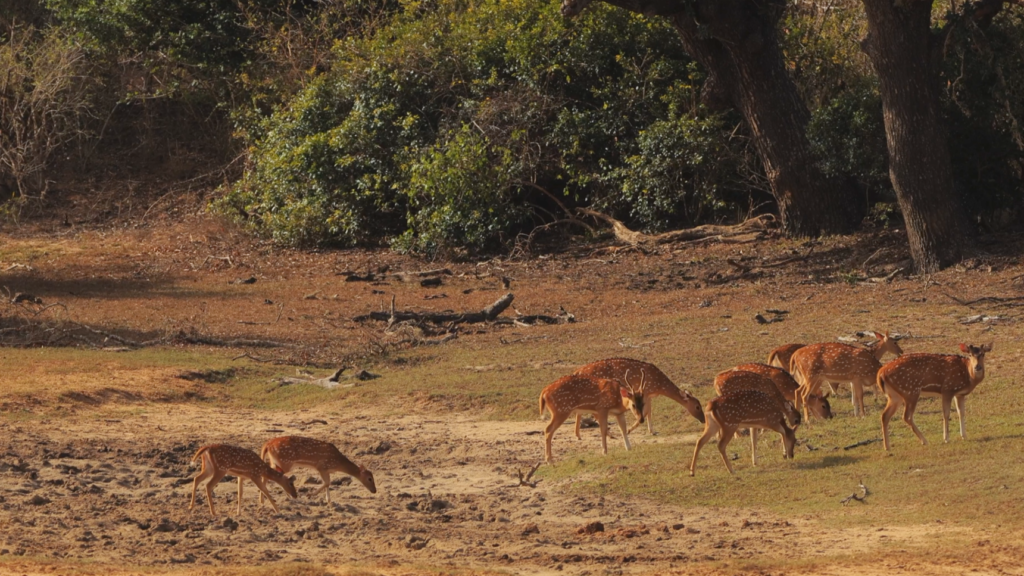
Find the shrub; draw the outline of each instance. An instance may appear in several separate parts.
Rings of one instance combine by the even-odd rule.
[[[91,114],[89,69],[84,52],[57,29],[49,28],[39,31],[29,28],[10,28],[6,38],[0,37],[0,188],[7,188],[23,197],[45,194],[49,185],[45,175],[54,154],[85,135],[85,121]]]

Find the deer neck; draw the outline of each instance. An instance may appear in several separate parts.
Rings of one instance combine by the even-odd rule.
[[[339,451],[331,463],[331,471],[339,471],[354,477],[358,477],[360,473],[359,467],[342,454]]]
[[[970,383],[968,388],[968,392],[973,390],[985,377],[985,369],[983,363],[976,363],[971,361],[971,358],[967,358],[965,362],[969,378]]]

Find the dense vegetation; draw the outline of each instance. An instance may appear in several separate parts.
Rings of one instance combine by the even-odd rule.
[[[10,210],[70,186],[84,174],[149,174],[173,152],[197,173],[234,164],[245,169],[229,171],[213,206],[279,242],[300,245],[391,244],[396,249],[448,254],[528,247],[531,232],[586,232],[573,215],[574,206],[596,207],[647,231],[738,219],[753,211],[771,211],[773,200],[739,114],[710,110],[700,102],[705,72],[687,55],[667,19],[642,17],[601,3],[567,21],[550,0],[286,0],[5,0],[0,15],[0,188]],[[1024,106],[1024,16],[1006,9],[985,30],[969,23],[953,27],[943,50],[943,108],[950,137],[956,189],[976,223],[990,230],[1012,222],[1024,191],[1024,136],[1019,122]],[[873,71],[857,45],[866,28],[860,2],[792,3],[779,28],[787,65],[813,117],[807,133],[824,173],[855,180],[867,210],[882,224],[898,216],[889,176],[880,98]]]

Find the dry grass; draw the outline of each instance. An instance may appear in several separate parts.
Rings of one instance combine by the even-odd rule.
[[[121,410],[130,418],[132,410],[153,403],[199,402],[215,407],[281,411],[316,407],[333,412],[416,413],[434,417],[472,411],[482,420],[536,420],[537,394],[544,385],[581,364],[605,357],[629,356],[656,363],[681,386],[705,401],[711,396],[710,382],[717,372],[743,362],[763,361],[770,348],[783,343],[825,341],[863,329],[889,330],[912,336],[900,342],[905,351],[955,352],[957,342],[994,342],[985,381],[968,400],[968,441],[959,440],[954,419],[951,443],[942,444],[937,400],[923,400],[915,419],[932,444],[920,446],[903,422],[893,421],[893,453],[885,454],[878,443],[847,450],[843,446],[879,437],[880,398],[867,396],[868,417],[854,419],[848,396],[832,401],[837,419],[800,428],[796,461],[782,461],[774,434],[761,443],[759,467],[749,466],[749,441],[738,438],[728,448],[738,456],[736,476],[728,476],[712,444],[701,453],[695,479],[686,473],[699,423],[665,399],[654,400],[654,422],[663,442],[647,442],[627,455],[615,440],[609,457],[576,449],[568,426],[555,435],[556,466],[542,468],[538,476],[582,494],[614,494],[661,503],[769,511],[780,516],[813,520],[831,528],[863,531],[941,523],[950,527],[942,542],[947,549],[1020,526],[1024,472],[1022,403],[1016,375],[1024,369],[1018,309],[993,301],[965,308],[948,297],[1017,296],[1019,268],[1012,257],[997,257],[927,278],[897,279],[891,283],[864,282],[858,264],[875,250],[865,239],[827,239],[819,250],[831,258],[722,282],[707,280],[734,272],[725,258],[781,258],[804,247],[787,241],[744,247],[696,248],[680,255],[562,256],[536,261],[450,265],[456,270],[437,291],[393,281],[382,285],[344,282],[338,272],[432,267],[436,265],[374,252],[311,254],[269,250],[210,223],[198,243],[188,230],[171,229],[106,235],[84,234],[79,241],[36,236],[4,238],[0,267],[31,262],[32,270],[10,269],[0,284],[64,303],[74,321],[139,332],[187,327],[220,337],[276,338],[302,347],[317,377],[348,361],[382,377],[332,391],[304,385],[275,386],[273,378],[294,375],[303,355],[288,351],[169,346],[118,353],[72,348],[0,349],[0,420],[30,422],[41,416]],[[371,354],[371,340],[381,337],[382,326],[361,326],[349,320],[397,294],[400,308],[477,310],[497,298],[499,275],[512,276],[517,308],[524,313],[553,312],[560,304],[578,316],[579,324],[528,328],[465,327],[454,343]],[[727,564],[730,570],[823,573],[822,565],[798,558],[791,560]],[[294,574],[391,574],[390,569],[294,567]],[[228,370],[235,374],[221,383],[180,379],[183,370]],[[867,503],[839,504],[862,480],[872,490]],[[752,318],[767,309],[788,309],[784,322],[762,325]],[[285,359],[284,364],[232,359],[242,352]],[[1001,321],[961,324],[963,317],[975,314],[1001,315]],[[203,574],[282,573],[268,567],[264,572],[211,569]],[[251,286],[228,283],[251,274],[260,280]],[[3,558],[0,573],[16,565]],[[207,259],[230,255],[232,263]],[[424,300],[443,291],[448,298]],[[238,324],[259,319],[267,325]]]

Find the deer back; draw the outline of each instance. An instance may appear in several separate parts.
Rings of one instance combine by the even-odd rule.
[[[788,371],[778,367],[759,363],[749,363],[736,366],[732,370],[750,372],[762,375],[770,379],[786,400],[794,401],[796,392],[799,387],[799,385]]]
[[[545,387],[541,394],[542,406],[546,405],[550,411],[565,414],[576,410],[589,411],[610,411],[614,413],[633,409],[633,392],[615,380],[573,374],[562,377]]]
[[[724,427],[737,427],[745,425],[761,425],[781,423],[785,424],[785,417],[782,407],[774,397],[759,390],[744,389],[725,393],[709,401],[706,406],[705,411]]]
[[[800,423],[802,418],[791,402],[786,399],[772,379],[761,373],[743,370],[737,368],[717,374],[713,385],[717,392],[722,395],[745,390],[754,390],[764,393],[773,399],[783,411],[787,419],[791,424],[796,425]]]
[[[767,364],[773,366],[777,366],[786,370],[789,367],[791,358],[794,352],[807,345],[800,343],[790,343],[778,347],[772,350],[768,355]]]
[[[343,467],[347,464],[353,470],[357,468],[333,444],[315,439],[298,436],[286,436],[272,439],[264,445],[263,452],[271,451],[279,461],[305,465],[314,467],[337,468]]]
[[[871,349],[839,343],[823,343],[809,345],[799,349],[792,356],[790,364],[790,372],[796,379],[804,379],[816,376],[836,382],[845,382],[854,378],[867,376],[874,377],[882,366]]]
[[[906,354],[884,366],[878,373],[878,384],[884,391],[893,390],[903,395],[915,395],[926,389],[930,392],[954,394],[969,393],[984,379],[984,355],[991,347],[964,347],[970,353],[966,356],[922,353]]]
[[[637,360],[624,358],[611,358],[594,362],[583,366],[574,371],[573,374],[596,378],[616,380],[625,383],[627,372],[631,383],[638,381],[642,372],[644,376],[643,393],[645,397],[653,395],[680,395],[681,391],[662,371],[653,364]]]

